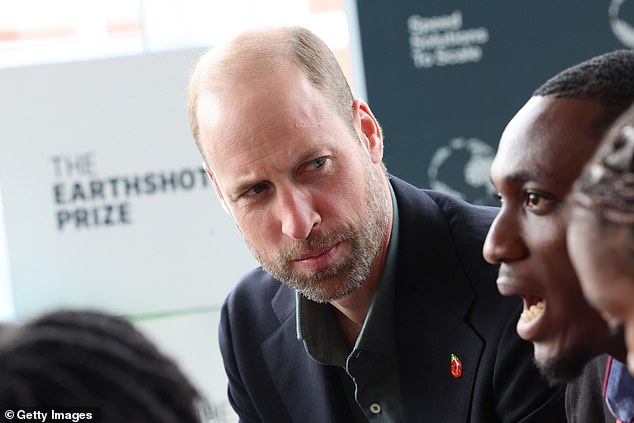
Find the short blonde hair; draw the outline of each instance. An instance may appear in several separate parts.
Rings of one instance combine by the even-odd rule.
[[[354,132],[354,117],[352,112],[353,96],[349,85],[334,55],[322,40],[309,30],[301,27],[284,27],[272,29],[256,30],[243,33],[225,44],[210,49],[203,54],[195,66],[191,76],[188,91],[188,109],[190,128],[194,139],[200,150],[198,118],[196,110],[199,97],[202,91],[226,88],[242,81],[256,79],[276,71],[279,67],[291,63],[296,65],[325,98],[328,103],[350,128]]]

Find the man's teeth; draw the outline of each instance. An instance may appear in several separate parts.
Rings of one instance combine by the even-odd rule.
[[[539,301],[538,303],[531,305],[529,309],[523,311],[521,315],[521,318],[525,321],[529,322],[533,320],[540,315],[544,311],[545,307],[545,305],[543,301]]]

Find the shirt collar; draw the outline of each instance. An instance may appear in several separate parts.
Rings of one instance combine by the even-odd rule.
[[[395,290],[396,261],[398,253],[398,238],[399,218],[397,201],[391,183],[388,183],[392,199],[393,213],[391,232],[385,260],[378,286],[361,331],[354,348],[381,353],[391,353],[396,349],[395,330],[395,308],[394,304]],[[303,341],[306,349],[310,356],[325,364],[344,364],[347,357],[347,350],[336,321],[332,312],[330,304],[320,304],[307,299],[296,291],[296,310],[297,336],[298,340]]]
[[[620,421],[628,423],[634,421],[634,378],[629,373],[625,365],[616,359],[612,359],[608,371],[608,376],[605,394],[605,400],[610,410]]]
[[[393,217],[391,233],[385,261],[377,289],[370,307],[367,316],[354,349],[362,349],[370,351],[386,353],[394,351],[396,343],[395,336],[395,289],[396,267],[398,248],[399,217],[396,199],[391,183],[389,184],[393,207]]]

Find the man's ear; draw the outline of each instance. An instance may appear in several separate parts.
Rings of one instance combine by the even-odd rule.
[[[232,215],[227,206],[221,189],[217,181],[212,172],[205,162],[203,162],[203,167],[205,171],[210,179],[214,188],[216,194],[220,202],[222,207],[227,214]]]
[[[355,99],[352,105],[355,127],[373,163],[378,163],[382,162],[383,156],[383,144],[382,131],[380,126],[366,102],[360,99]]]

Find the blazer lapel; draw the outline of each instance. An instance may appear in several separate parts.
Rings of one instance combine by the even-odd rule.
[[[412,319],[402,317],[399,329],[400,370],[400,378],[404,418],[408,422],[428,422],[439,421],[468,422],[470,398],[475,380],[476,372],[483,346],[481,341],[473,331],[461,321],[441,309],[418,303],[403,307],[414,307],[418,314]],[[453,377],[451,370],[452,354],[459,359],[462,367],[460,377]]]
[[[397,270],[396,300],[400,377],[404,416],[406,422],[429,421],[444,421],[459,422],[468,421],[470,398],[483,345],[479,337],[463,320],[474,299],[474,293],[464,274],[451,240],[449,225],[436,204],[419,191],[408,193],[409,188],[396,181],[394,185],[399,207],[400,229],[399,256]],[[462,363],[462,374],[456,378],[451,373],[451,359],[453,353]]]
[[[271,388],[277,390],[285,408],[293,422],[319,423],[326,422],[350,422],[348,407],[336,367],[321,365],[308,356],[301,341],[297,339],[295,315],[295,292],[283,286],[271,303],[280,321],[280,326],[261,346],[263,356],[266,357],[266,365],[275,386]]]

